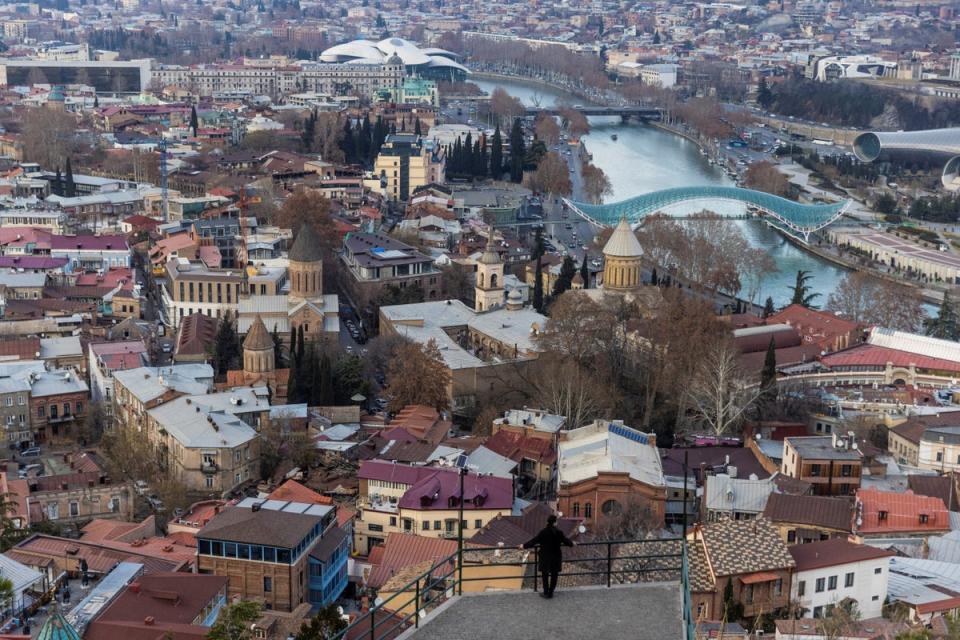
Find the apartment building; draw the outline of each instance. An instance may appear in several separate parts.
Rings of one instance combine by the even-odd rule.
[[[379,189],[389,200],[406,202],[417,188],[433,183],[443,184],[445,177],[445,158],[442,151],[430,141],[413,134],[392,134],[387,136],[376,159],[374,167],[374,176],[379,179]]]
[[[784,442],[784,451],[781,471],[784,475],[811,483],[814,495],[853,495],[860,486],[861,479],[862,457],[853,435],[842,436],[834,433],[829,436],[821,436],[786,438]]]
[[[193,313],[199,313],[216,318],[222,318],[228,312],[235,317],[244,279],[243,270],[212,269],[199,262],[191,261],[185,258],[176,258],[168,261],[166,265],[166,275],[162,285],[161,296],[165,309],[167,322],[174,327],[178,327],[182,318]]]

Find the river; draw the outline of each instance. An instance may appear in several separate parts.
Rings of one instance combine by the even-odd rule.
[[[714,184],[733,185],[732,181],[724,172],[708,163],[695,144],[681,137],[641,123],[622,123],[619,118],[591,118],[591,131],[583,140],[587,150],[593,155],[593,163],[604,171],[610,180],[614,193],[605,201],[615,202],[648,192],[674,187]],[[760,305],[769,295],[779,307],[788,303],[798,269],[811,272],[813,290],[822,294],[816,301],[822,305],[844,275],[844,270],[796,247],[760,220],[739,220],[732,223],[739,225],[752,246],[765,249],[778,265],[778,271],[764,278],[757,301]],[[560,100],[583,104],[583,100],[554,89],[527,83],[501,80],[493,81],[470,79],[488,94],[498,85],[527,105],[553,106]],[[707,207],[720,213],[738,212],[738,204],[700,202],[676,206],[669,211],[682,213],[684,205],[690,213]],[[614,133],[619,138],[615,141],[610,138]]]

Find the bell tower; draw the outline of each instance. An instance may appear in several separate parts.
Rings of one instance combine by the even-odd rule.
[[[486,247],[477,264],[475,292],[475,310],[480,311],[486,311],[502,306],[504,301],[504,290],[503,286],[504,266],[496,249],[493,236],[493,225],[491,224],[488,235]]]

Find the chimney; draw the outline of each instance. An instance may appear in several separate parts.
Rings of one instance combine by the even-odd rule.
[[[141,586],[139,582],[134,582],[129,585],[129,590],[135,594],[139,594],[141,590]]]

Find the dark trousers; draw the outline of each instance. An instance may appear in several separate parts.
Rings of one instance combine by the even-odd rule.
[[[541,570],[543,589],[544,594],[549,596],[552,595],[556,587],[558,579],[558,570],[553,568],[541,567]]]

